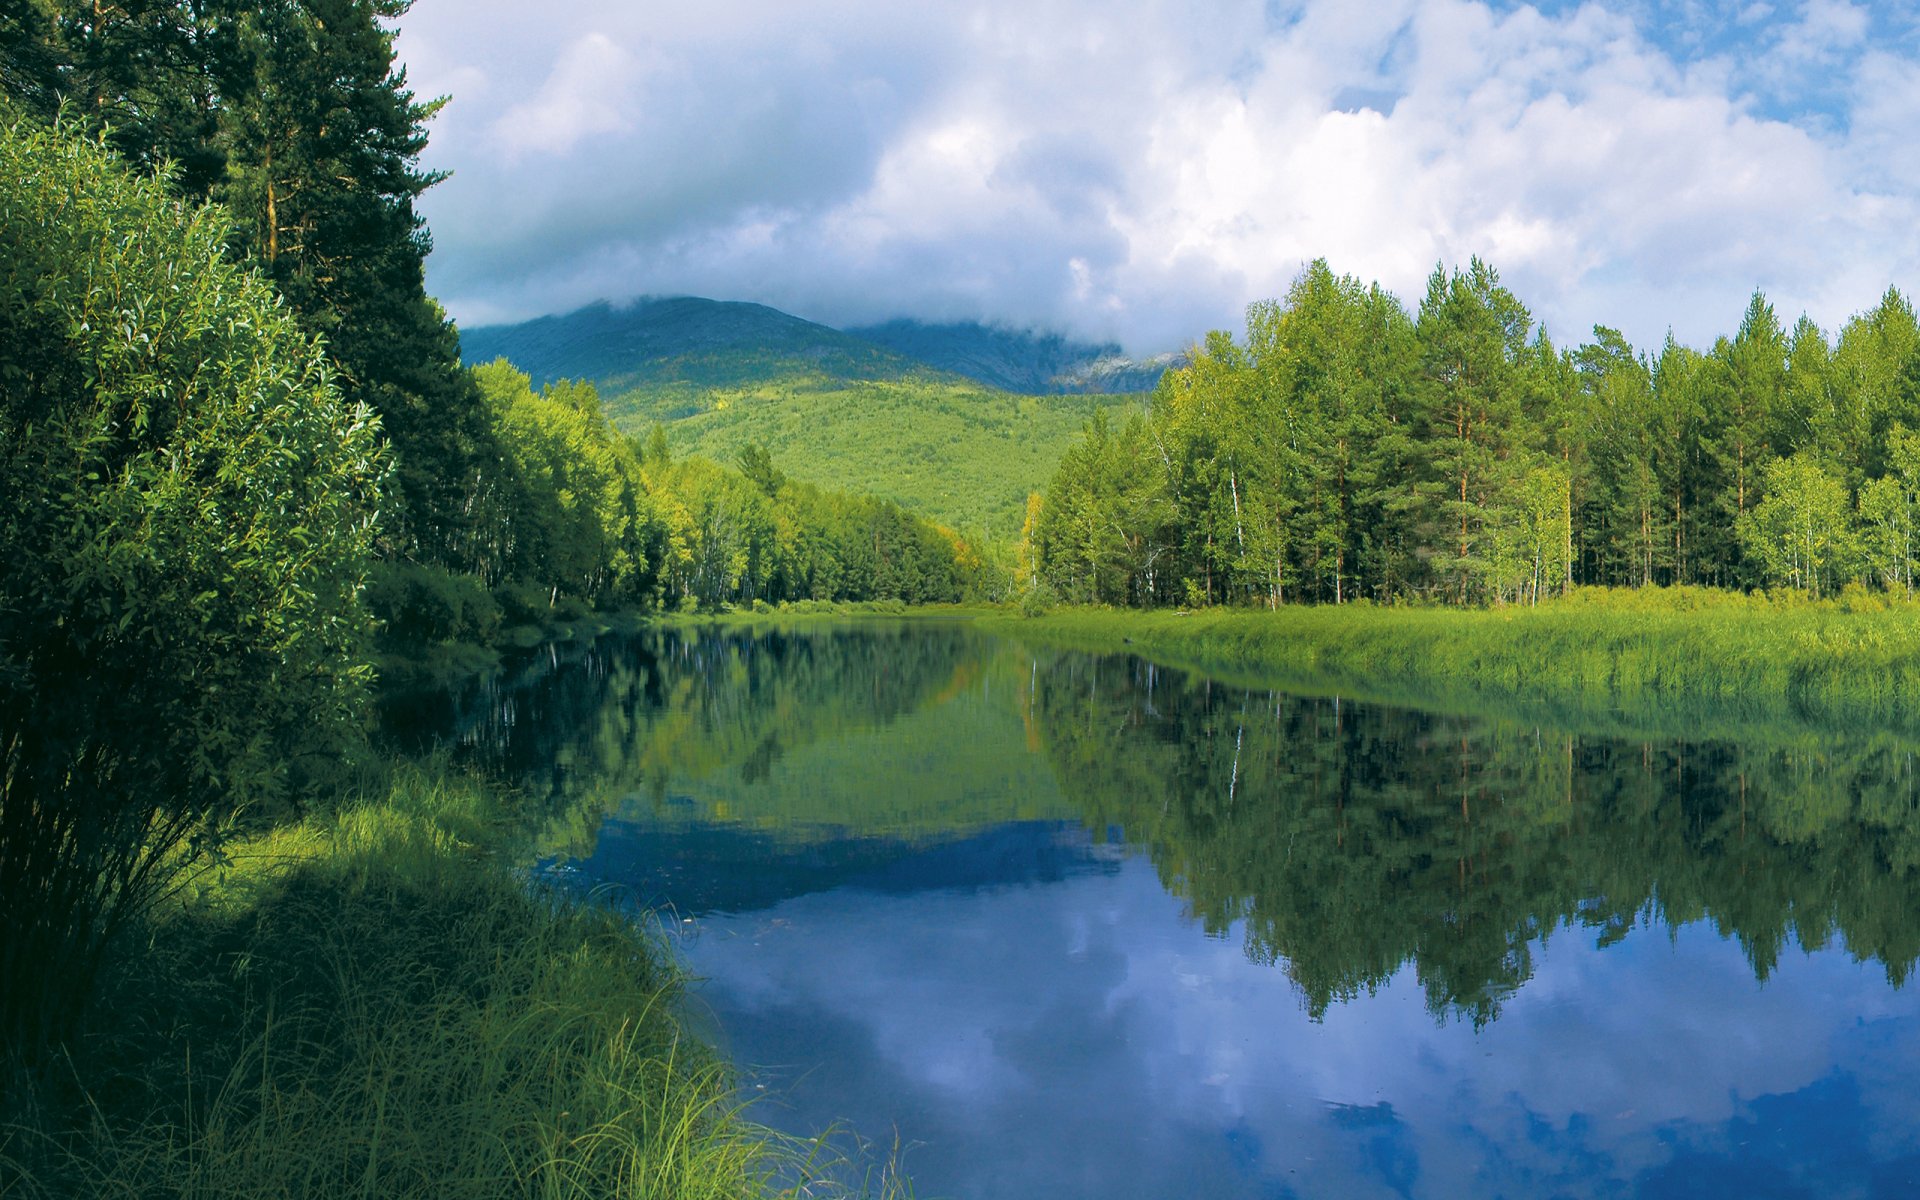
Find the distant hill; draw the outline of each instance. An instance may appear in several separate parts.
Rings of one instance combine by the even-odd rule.
[[[1070,341],[1058,334],[1004,329],[975,322],[932,324],[902,319],[879,325],[848,329],[847,333],[921,363],[1011,392],[1027,394],[1151,392],[1162,375],[1178,358],[1170,353],[1150,359],[1129,359],[1117,343],[1092,344]]]
[[[1027,493],[1044,488],[1059,458],[1095,408],[1134,408],[1144,399],[1136,394],[1089,394],[1109,347],[1081,346],[1048,335],[1016,334],[983,326],[931,326],[897,321],[856,336],[755,304],[675,297],[618,306],[603,303],[517,325],[462,329],[462,358],[472,365],[504,356],[541,385],[566,377],[594,382],[615,425],[636,437],[663,423],[675,455],[693,453],[730,463],[749,442],[763,444],[786,474],[822,486],[887,497],[955,528],[1007,538],[1017,534]],[[1020,384],[1018,393],[980,380],[985,376]],[[1043,388],[1033,382],[1043,375],[1056,383]]]
[[[640,300],[622,307],[600,302],[564,315],[543,317],[516,325],[479,327],[461,330],[462,358],[470,365],[505,357],[531,376],[536,387],[562,378],[591,380],[605,393],[664,384],[680,384],[691,388],[732,387],[773,376],[805,373],[836,379],[892,379],[926,368],[872,343],[760,304],[678,297]]]
[[[1044,489],[1064,452],[1096,408],[1132,409],[1143,397],[1071,395],[1022,396],[947,377],[915,377],[877,381],[828,381],[804,377],[773,379],[735,389],[705,391],[693,402],[677,389],[637,389],[606,397],[607,409],[616,426],[641,437],[656,423],[663,423],[674,455],[697,454],[730,464],[750,442],[765,446],[784,473],[820,486],[885,497],[957,529],[1010,539],[1019,532],[1027,493]],[[688,403],[699,403],[700,411],[685,413]]]
[[[772,376],[805,373],[832,379],[869,381],[938,372],[1026,395],[1149,392],[1179,356],[1168,353],[1145,359],[1127,357],[1116,343],[1081,343],[1054,333],[1014,330],[973,322],[931,324],[906,319],[841,331],[758,304],[679,297],[641,300],[617,306],[602,301],[567,314],[510,325],[462,329],[462,357],[469,365],[507,356],[539,386],[560,378],[590,379],[604,391],[677,384],[694,388],[735,386]]]

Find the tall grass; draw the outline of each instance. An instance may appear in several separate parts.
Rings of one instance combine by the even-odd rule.
[[[238,844],[226,869],[207,874],[153,921],[113,978],[89,1034],[54,1074],[13,1082],[0,1140],[0,1192],[10,1196],[253,1198],[326,1197],[734,1198],[836,1190],[826,1180],[848,1164],[752,1124],[732,1090],[726,1065],[680,1028],[680,975],[658,938],[621,913],[536,892],[498,854],[501,802],[484,787],[408,770],[387,797]],[[886,1176],[873,1189],[900,1191],[898,1177]]]
[[[1254,610],[1153,611],[1065,610],[1025,621],[1002,616],[991,623],[1023,637],[1089,649],[1128,649],[1197,668],[1411,702],[1561,715],[1600,714],[1638,726],[1691,727],[1703,723],[1789,721],[1826,727],[1920,729],[1920,605],[1857,592],[1825,603],[1790,595],[1749,595],[1694,588],[1588,589],[1540,606],[1481,610],[1353,605]]]

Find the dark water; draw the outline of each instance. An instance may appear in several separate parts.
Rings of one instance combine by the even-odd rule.
[[[1907,982],[1920,949],[1920,786],[1909,744],[1781,731],[1754,744],[1631,739],[1234,688],[1131,660],[1034,651],[959,627],[883,626],[758,637],[707,631],[612,642],[530,664],[519,678],[449,701],[430,717],[552,805],[544,844],[555,876],[669,908],[718,1038],[770,1100],[760,1119],[808,1133],[837,1121],[883,1149],[898,1145],[920,1196],[1007,1200],[1031,1197],[1920,1196],[1920,1004]]]

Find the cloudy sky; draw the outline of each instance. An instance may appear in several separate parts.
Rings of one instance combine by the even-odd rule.
[[[1433,265],[1485,257],[1563,344],[1603,322],[1654,348],[1667,332],[1696,345],[1733,330],[1750,293],[1763,288],[1788,322],[1804,311],[1830,330],[1895,285],[1912,295],[1920,280],[1920,4],[1807,0],[1617,0],[1588,4],[1381,0],[1046,0],[631,3],[626,0],[416,0],[398,40],[417,92],[454,97],[434,123],[427,164],[455,172],[422,202],[437,242],[428,284],[461,323],[482,325],[651,293],[754,300],[837,326],[907,316],[1047,327],[1148,352],[1182,346],[1210,328],[1238,328],[1246,302],[1279,295],[1315,256],[1416,303]]]

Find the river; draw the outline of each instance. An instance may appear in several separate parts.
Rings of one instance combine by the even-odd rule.
[[[427,709],[426,724],[529,791],[551,815],[538,870],[558,883],[657,913],[698,982],[691,997],[705,1029],[739,1065],[758,1120],[809,1135],[831,1126],[903,1164],[919,1196],[977,1200],[1161,1197],[1905,1196],[1920,1193],[1920,998],[1906,984],[1920,949],[1920,783],[1910,745],[1890,736],[1838,739],[1795,729],[1749,744],[1593,733],[1230,686],[1135,659],[1034,649],[960,625],[900,621],[765,632],[682,628],[548,652],[495,682]]]

